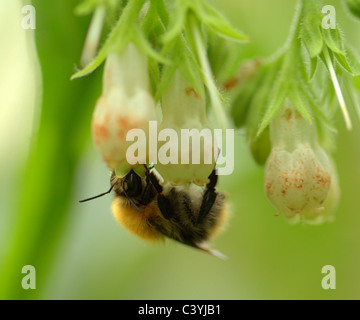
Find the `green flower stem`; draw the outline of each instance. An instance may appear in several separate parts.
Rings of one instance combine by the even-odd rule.
[[[94,13],[92,18],[86,38],[81,58],[80,63],[82,67],[84,67],[93,60],[96,55],[96,53],[101,35],[103,25],[106,12],[106,7],[103,5],[97,8]]]
[[[42,112],[38,131],[34,133],[32,146],[28,161],[20,180],[16,182],[17,187],[14,207],[10,215],[15,218],[11,230],[11,235],[7,240],[7,249],[0,263],[0,299],[41,299],[49,280],[48,276],[53,270],[54,259],[59,253],[59,244],[64,239],[70,216],[69,206],[74,200],[74,179],[82,156],[89,139],[89,125],[94,104],[99,93],[99,74],[73,83],[67,80],[73,69],[73,64],[82,48],[83,36],[87,26],[73,14],[74,4],[68,1],[60,1],[55,11],[52,1],[41,1],[36,6],[37,18],[36,41],[43,81]],[[24,265],[33,265],[36,269],[36,290],[24,290],[21,285],[21,280],[25,275],[21,271]]]
[[[206,85],[208,89],[212,106],[220,128],[228,128],[229,126],[228,120],[225,112],[222,105],[219,92],[216,85],[206,53],[205,45],[199,29],[198,24],[195,18],[191,16],[191,28],[195,46],[196,46],[197,55],[201,66]]]
[[[108,47],[108,51],[121,51],[126,45],[128,41],[137,39],[139,30],[138,23],[139,18],[139,14],[146,0],[137,0],[135,1],[129,1],[122,14],[117,24],[114,28],[109,38],[110,41],[107,42]]]
[[[337,98],[339,102],[342,113],[345,121],[346,127],[348,130],[352,130],[352,124],[342,93],[336,74],[329,54],[328,50],[326,46],[324,46],[323,51],[323,52],[325,59],[331,78],[335,91]]]

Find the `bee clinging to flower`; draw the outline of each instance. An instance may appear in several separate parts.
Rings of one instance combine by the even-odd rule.
[[[225,198],[224,194],[215,190],[217,179],[215,171],[210,175],[208,184],[204,187],[200,187],[194,184],[187,186],[173,186],[169,184],[162,186],[154,172],[147,170],[145,178],[141,178],[132,170],[123,178],[118,178],[114,172],[111,178],[111,184],[115,193],[112,208],[115,217],[119,223],[132,233],[145,240],[152,241],[161,240],[166,237],[217,256],[223,257],[220,253],[208,247],[208,243],[224,226],[227,214],[225,204]]]
[[[111,172],[111,189],[103,194],[113,191],[115,195],[112,206],[112,210],[116,219],[123,227],[144,240],[160,240],[166,237],[217,256],[222,257],[217,251],[210,249],[208,243],[223,227],[227,216],[224,193],[216,191],[217,178],[213,145],[205,145],[202,149],[203,154],[211,152],[212,157],[210,163],[168,165],[162,166],[158,164],[149,166],[149,155],[148,148],[142,155],[138,150],[137,161],[128,158],[127,150],[131,144],[127,139],[127,133],[132,129],[142,129],[148,137],[148,124],[156,118],[154,98],[150,95],[147,62],[146,58],[134,44],[130,44],[120,53],[113,53],[108,56],[105,66],[103,80],[103,92],[97,103],[93,116],[92,126],[94,141]],[[164,94],[163,105],[163,124],[179,129],[185,127],[200,129],[211,127],[205,116],[205,100],[201,99],[180,73],[176,72],[173,80]],[[184,152],[191,157],[193,148],[190,143],[187,150],[177,151],[179,155]],[[184,112],[185,106],[192,114]],[[86,201],[96,197],[82,200]],[[158,148],[162,148],[160,142]]]

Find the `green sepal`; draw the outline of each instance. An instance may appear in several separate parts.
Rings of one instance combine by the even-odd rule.
[[[284,79],[279,78],[277,82],[275,84],[272,90],[270,97],[270,101],[267,107],[266,113],[265,114],[262,120],[256,135],[259,136],[268,125],[275,115],[282,109],[284,101],[287,96],[288,92],[288,88],[283,80]]]
[[[248,41],[250,40],[246,35],[232,27],[228,21],[215,9],[211,5],[205,1],[202,1],[203,5],[203,10],[199,11],[199,15],[200,19],[207,27],[211,29],[215,32],[220,36],[234,41]]]
[[[178,0],[176,3],[174,12],[173,23],[162,39],[164,43],[166,43],[172,40],[180,34],[187,26],[189,15],[193,14],[196,18],[196,19],[215,32],[220,36],[236,41],[249,41],[248,37],[234,28],[230,24],[220,13],[204,0]]]
[[[163,63],[168,63],[168,61],[155,51],[149,43],[140,29],[137,19],[138,19],[138,14],[145,0],[139,0],[134,2],[130,1],[103,46],[94,60],[82,69],[71,76],[71,80],[87,75],[92,72],[105,60],[109,53],[114,52],[120,52],[125,48],[128,43],[132,42],[136,44],[140,50],[144,52],[153,59]]]
[[[323,41],[322,34],[320,28],[320,22],[321,16],[315,12],[311,12],[305,17],[301,25],[300,32],[300,36],[304,44],[308,51],[311,58],[315,58],[322,51],[323,45]]]
[[[342,55],[335,53],[334,54],[338,63],[348,72],[352,75],[356,76],[360,75],[360,64],[358,59],[352,50],[348,47],[345,55]]]
[[[317,68],[318,64],[318,59],[319,59],[317,55],[316,57],[312,58],[310,58],[310,65],[308,77],[308,81],[311,81],[313,78]]]
[[[295,107],[296,109],[302,116],[304,118],[311,124],[312,122],[312,118],[309,109],[309,103],[306,95],[302,93],[299,87],[301,87],[301,84],[297,84],[296,88],[294,85],[290,88],[289,89],[288,96],[292,103]]]
[[[335,53],[342,55],[345,55],[345,49],[342,35],[338,27],[338,26],[334,29],[330,29],[332,28],[326,29],[322,29],[323,37],[324,40],[328,48]]]

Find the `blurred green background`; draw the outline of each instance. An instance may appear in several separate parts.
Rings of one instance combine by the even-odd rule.
[[[263,169],[256,165],[249,154],[243,134],[239,132],[236,137],[235,171],[233,175],[221,177],[218,188],[227,193],[232,215],[227,230],[215,240],[214,247],[228,256],[229,260],[224,261],[169,241],[162,245],[152,245],[137,239],[117,224],[110,211],[111,195],[80,205],[77,200],[108,190],[109,185],[109,173],[92,143],[90,133],[90,121],[95,102],[101,91],[101,67],[88,77],[70,81],[70,77],[78,64],[90,17],[77,17],[72,13],[77,1],[33,0],[36,9],[36,30],[21,30],[22,8],[26,1],[0,0],[0,134],[0,298],[5,299],[360,299],[360,169],[359,162],[360,123],[355,119],[352,133],[345,130],[340,112],[337,121],[339,129],[335,159],[338,167],[342,196],[335,222],[319,226],[289,225],[282,216],[274,217],[276,212],[266,198],[263,189]],[[295,7],[296,0],[213,0],[214,5],[238,27],[252,38],[252,42],[242,46],[243,59],[272,54],[282,46],[288,34]],[[337,21],[341,25],[347,39],[360,53],[360,24],[345,13],[340,1],[326,1],[336,7]],[[324,290],[321,285],[322,267],[330,264],[336,268],[336,290]],[[23,290],[21,285],[23,265],[33,265],[36,269],[36,290]]]

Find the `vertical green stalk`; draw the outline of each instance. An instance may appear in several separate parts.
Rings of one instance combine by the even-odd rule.
[[[84,67],[93,60],[96,55],[97,50],[100,39],[103,26],[106,13],[106,7],[103,5],[97,8],[94,13],[92,18],[86,38],[82,54],[80,61],[81,66]]]
[[[76,81],[70,81],[70,76],[73,72],[73,67],[79,58],[88,23],[73,15],[74,3],[67,1],[57,2],[56,11],[50,1],[35,3],[37,23],[35,32],[38,54],[42,69],[43,85],[42,113],[38,132],[33,137],[34,141],[27,164],[20,181],[15,184],[18,186],[12,215],[15,219],[13,230],[7,242],[8,251],[4,255],[4,260],[0,262],[0,299],[31,299],[40,298],[46,286],[46,281],[59,247],[69,216],[69,207],[72,197],[74,175],[83,151],[90,134],[90,122],[92,110],[100,90],[100,78],[95,76]],[[24,290],[21,285],[21,281],[24,276],[21,272],[24,265],[33,265],[36,270],[36,290]]]
[[[323,52],[325,59],[330,75],[334,88],[343,116],[345,121],[346,127],[348,130],[352,130],[352,124],[350,116],[348,112],[342,92],[332,63],[328,50],[326,46],[324,46],[323,51]]]

